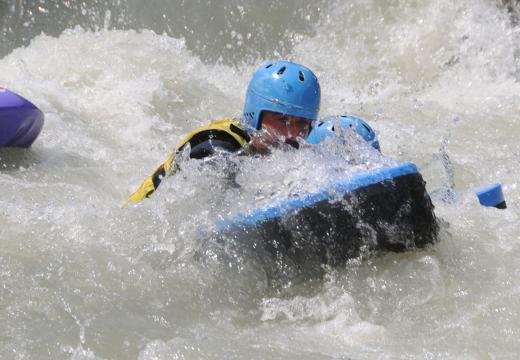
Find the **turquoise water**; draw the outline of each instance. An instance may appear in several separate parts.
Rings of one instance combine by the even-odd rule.
[[[519,350],[520,234],[518,223],[519,134],[518,31],[506,10],[490,0],[464,1],[370,1],[338,2],[188,2],[127,2],[65,1],[58,3],[0,1],[0,84],[33,100],[46,114],[45,128],[30,150],[0,150],[0,358],[127,359],[488,359],[515,358]],[[310,178],[313,168],[325,177],[330,169],[307,152],[277,153],[266,161],[244,160],[238,182],[260,190],[242,195],[226,188],[218,167],[209,171],[195,161],[186,168],[186,177],[167,180],[153,199],[139,206],[122,209],[124,200],[189,130],[212,119],[240,115],[247,83],[254,69],[266,60],[281,57],[297,60],[315,70],[322,84],[322,116],[348,112],[365,118],[376,130],[384,153],[398,161],[413,161],[420,167],[444,225],[440,243],[426,250],[353,261],[340,268],[328,269],[324,278],[272,285],[265,260],[253,252],[237,253],[203,243],[199,232],[212,225],[212,219],[267,200],[272,192],[289,193]],[[502,182],[509,207],[505,212],[478,206],[473,190],[494,182]],[[443,200],[450,190],[456,195],[447,202]],[[344,154],[339,146],[332,149],[336,156]]]

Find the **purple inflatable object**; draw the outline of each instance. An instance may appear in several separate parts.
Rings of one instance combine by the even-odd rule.
[[[39,134],[43,126],[44,116],[42,112],[33,104],[24,98],[14,93],[0,87],[0,147],[22,147],[26,148],[30,147]]]

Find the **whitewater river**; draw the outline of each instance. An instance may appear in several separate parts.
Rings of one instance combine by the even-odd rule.
[[[108,5],[100,1],[44,1],[0,0],[0,85],[30,98],[46,115],[43,131],[30,150],[0,149],[0,359],[516,359],[520,350],[520,222],[518,217],[520,137],[519,27],[515,27],[515,16],[492,0],[434,0],[263,1],[216,1],[118,0]],[[321,116],[348,113],[365,118],[376,130],[384,153],[396,161],[415,161],[423,174],[442,223],[439,243],[424,250],[355,260],[339,268],[326,268],[322,276],[269,278],[271,264],[250,251],[236,252],[205,242],[204,233],[217,219],[267,201],[274,192],[285,193],[316,178],[327,180],[335,171],[308,150],[275,154],[269,159],[238,159],[242,168],[237,180],[247,192],[226,188],[224,170],[194,162],[187,164],[183,176],[167,179],[151,201],[123,209],[125,199],[191,129],[223,116],[240,116],[248,79],[262,62],[283,57],[305,64],[317,73],[323,90]],[[503,183],[508,210],[479,207],[473,191],[495,182]],[[329,150],[334,160],[345,158],[340,145]]]

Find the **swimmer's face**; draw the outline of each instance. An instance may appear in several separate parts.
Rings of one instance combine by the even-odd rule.
[[[253,144],[257,150],[261,152],[266,151],[268,147],[286,143],[295,147],[297,147],[298,139],[305,139],[310,131],[310,121],[302,118],[269,111],[264,111],[261,115],[261,131],[257,134],[253,140]]]

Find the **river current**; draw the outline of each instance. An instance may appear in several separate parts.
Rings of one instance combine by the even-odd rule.
[[[491,0],[435,0],[261,1],[73,1],[60,2],[0,0],[0,85],[28,97],[46,113],[43,131],[30,150],[0,149],[0,359],[14,359],[516,359],[520,350],[520,224],[518,215],[520,138],[519,28],[515,11]],[[227,188],[225,171],[218,166],[208,168],[196,161],[187,164],[183,176],[167,179],[152,199],[136,206],[122,208],[126,198],[166,157],[187,132],[214,119],[240,116],[246,87],[254,69],[266,61],[282,57],[305,64],[317,73],[322,89],[321,116],[349,113],[364,118],[376,130],[383,153],[395,161],[411,161],[419,165],[442,225],[439,243],[424,250],[352,260],[343,267],[326,268],[321,277],[270,279],[266,263],[252,252],[238,253],[203,242],[203,229],[210,229],[215,220],[265,202],[276,192],[287,194],[349,170],[347,166],[330,166],[310,150],[276,153],[269,159],[235,159],[243,169],[238,178],[246,194]],[[473,192],[496,181],[503,184],[508,210],[480,207]],[[330,144],[330,156],[339,164],[348,160],[339,144]]]

